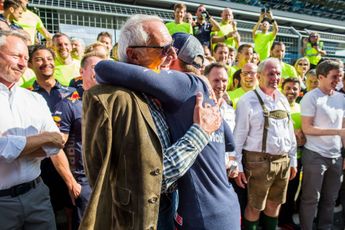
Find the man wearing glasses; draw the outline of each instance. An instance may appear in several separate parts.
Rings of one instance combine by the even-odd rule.
[[[234,90],[235,91],[230,91],[229,94],[231,100],[233,104],[234,109],[236,109],[236,107],[237,103],[242,96],[247,92],[254,89],[257,85],[258,84],[257,79],[257,66],[252,63],[248,63],[243,66],[243,67],[240,74],[240,87]]]
[[[198,154],[208,142],[210,134],[219,128],[220,122],[220,115],[211,110],[210,114],[215,118],[207,121],[203,117],[202,96],[197,97],[193,125],[172,145],[170,138],[170,133],[159,101],[151,96],[108,85],[98,85],[84,93],[83,108],[83,135],[85,167],[93,191],[91,197],[90,202],[80,227],[82,229],[156,229],[158,221],[158,229],[173,229],[173,209],[174,205],[172,193],[168,193],[168,188],[180,177],[184,174],[193,163]],[[161,19],[155,16],[135,15],[129,19],[123,27],[119,41],[119,47],[118,52],[120,60],[157,71],[169,55],[175,58],[176,54],[171,45],[172,39]]]

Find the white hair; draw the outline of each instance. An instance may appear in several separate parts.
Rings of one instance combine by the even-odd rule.
[[[26,44],[28,40],[27,36],[20,32],[15,30],[10,30],[6,31],[0,31],[0,47],[4,46],[6,43],[6,38],[10,36],[18,37],[19,38],[23,40],[25,44]]]
[[[118,43],[118,54],[119,60],[123,62],[127,62],[127,56],[126,51],[128,47],[129,46],[133,46],[138,45],[136,46],[146,45],[148,41],[149,37],[149,36],[143,27],[143,24],[148,21],[158,21],[163,22],[162,19],[157,16],[149,15],[142,15],[138,14],[130,17],[122,27],[120,37]]]
[[[75,37],[71,37],[71,42],[75,41],[79,42],[82,47],[85,48],[86,45],[85,44],[84,40],[80,38]]]
[[[282,67],[280,62],[279,59],[270,57],[270,58],[265,59],[264,61],[259,64],[257,69],[257,73],[262,73],[265,69],[268,63],[274,63],[281,69]]]

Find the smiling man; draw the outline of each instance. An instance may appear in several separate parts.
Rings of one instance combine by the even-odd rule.
[[[345,102],[344,95],[336,91],[336,87],[343,77],[343,63],[339,60],[328,60],[321,63],[317,66],[316,73],[319,80],[319,84],[318,88],[312,90],[305,95],[301,102],[302,129],[306,137],[306,142],[302,157],[303,170],[302,193],[301,197],[300,214],[301,225],[302,229],[312,229],[314,218],[317,210],[318,216],[317,229],[332,229],[333,217],[333,210],[341,183],[342,170],[344,167],[343,159],[344,155],[345,131]]]
[[[65,142],[63,137],[54,123],[48,108],[43,98],[39,95],[22,88],[16,84],[27,67],[27,63],[29,56],[26,44],[27,40],[22,34],[14,31],[0,31],[0,102],[1,106],[0,121],[0,217],[1,229],[56,229],[55,222],[50,200],[48,188],[44,184],[40,176],[40,163],[43,158],[55,155],[63,148]]]
[[[251,90],[255,89],[258,83],[257,78],[257,67],[255,64],[251,63],[246,63],[248,64],[245,64],[241,71],[240,76],[240,87],[234,90],[235,91],[230,91],[229,94],[230,98],[233,103],[233,106],[236,110],[236,107],[237,103],[242,96],[247,92]]]
[[[55,62],[55,71],[54,76],[62,85],[67,86],[69,85],[70,81],[74,78],[79,76],[80,62],[81,61],[73,60],[71,53],[72,49],[71,39],[66,34],[60,33],[56,33],[53,37],[53,49],[55,53],[56,57]]]
[[[183,21],[184,18],[186,13],[187,9],[186,5],[182,3],[179,3],[174,5],[174,21],[170,22],[169,22],[165,24],[171,36],[172,35],[175,33],[180,32],[191,34],[193,34],[193,32],[192,25]]]
[[[236,123],[234,133],[235,141],[236,159],[239,165],[239,175],[236,179],[236,183],[243,188],[247,185],[248,195],[248,203],[246,207],[243,222],[245,229],[257,229],[257,227],[261,211],[263,211],[262,219],[263,229],[275,229],[277,225],[277,219],[281,205],[285,200],[289,178],[291,179],[295,177],[297,169],[296,152],[296,141],[292,123],[290,117],[290,107],[288,102],[284,96],[279,92],[278,87],[281,77],[281,67],[278,59],[273,58],[269,58],[259,64],[258,71],[259,87],[256,89],[245,94],[238,102],[236,112]]]

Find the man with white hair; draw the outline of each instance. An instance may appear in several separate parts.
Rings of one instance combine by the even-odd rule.
[[[243,188],[247,185],[248,195],[248,201],[243,220],[244,229],[257,229],[261,210],[263,212],[262,219],[263,229],[267,230],[276,229],[279,211],[281,204],[285,202],[289,176],[291,180],[296,176],[297,166],[296,153],[297,149],[293,126],[290,116],[290,107],[288,102],[284,95],[279,92],[278,87],[281,76],[281,66],[278,59],[273,58],[269,58],[258,65],[258,73],[259,87],[245,94],[238,102],[236,112],[236,122],[234,134],[235,139],[236,159],[239,165],[239,174],[236,179],[236,183]]]
[[[167,192],[169,187],[190,168],[198,154],[208,142],[209,135],[220,126],[220,116],[217,112],[209,122],[203,118],[202,96],[197,96],[194,118],[187,132],[172,144],[170,138],[169,128],[167,124],[159,102],[153,97],[121,88],[108,85],[97,85],[84,93],[83,106],[83,126],[82,130],[84,147],[83,152],[86,172],[91,186],[93,190],[90,201],[80,228],[85,229],[155,229],[158,221],[158,229],[173,229],[173,222],[174,206],[172,194]],[[176,53],[172,47],[172,39],[161,19],[155,16],[135,15],[128,20],[123,27],[121,33],[118,52],[120,60],[145,67],[157,71],[169,55],[175,57]]]

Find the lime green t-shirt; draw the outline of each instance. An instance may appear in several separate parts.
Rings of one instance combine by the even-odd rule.
[[[258,32],[255,34],[254,45],[254,49],[259,56],[260,61],[262,61],[269,57],[270,55],[270,50],[276,36],[275,36],[273,32],[266,33]]]
[[[238,88],[233,91],[228,92],[230,98],[233,104],[233,108],[236,109],[237,103],[239,100],[246,92],[241,86],[240,88]]]
[[[232,24],[221,22],[219,23],[220,27],[220,31],[213,32],[212,31],[211,36],[217,36],[221,37],[224,36],[224,35],[234,31],[233,28]],[[234,38],[230,37],[223,42],[229,47],[238,48],[235,46],[237,46],[236,42]],[[215,43],[213,44],[212,45],[212,49],[213,51],[216,44],[217,43]]]
[[[301,122],[302,124],[301,117],[301,113],[300,104],[296,103],[292,106],[290,104],[291,116],[291,117],[295,131],[297,129],[301,129]],[[299,159],[301,157],[302,151],[299,149],[297,152],[297,159]]]
[[[231,89],[233,84],[233,76],[235,72],[239,69],[241,69],[237,66],[228,66],[228,73],[227,71],[228,77],[228,81],[227,90],[229,93]]]
[[[35,37],[38,29],[42,28],[44,27],[43,23],[38,15],[29,10],[27,10],[23,12],[21,18],[17,21],[15,21],[15,23],[21,26],[24,30],[25,31],[29,33],[32,45],[36,44],[35,43]]]
[[[69,86],[70,81],[74,78],[80,76],[80,71],[79,73],[80,67],[80,62],[73,60],[74,61],[70,64],[66,65],[56,65],[55,67],[54,76],[57,81],[61,83],[61,85],[65,86]]]
[[[305,52],[305,57],[309,60],[311,64],[316,65],[318,64],[322,57],[317,50],[313,47],[312,47],[311,43],[308,43]],[[322,49],[323,45],[323,42],[318,42],[318,46]]]
[[[27,68],[23,75],[21,77],[18,83],[21,87],[29,89],[27,88],[29,88],[34,84],[32,83],[36,80],[36,76],[35,73],[32,69],[28,68]]]
[[[283,79],[290,78],[297,78],[298,76],[298,75],[294,67],[286,63],[282,62],[282,71],[281,76]]]
[[[175,34],[173,33],[181,32],[189,34],[193,34],[193,30],[191,24],[183,22],[184,23],[177,24],[173,21],[165,24],[170,34],[171,35]]]

